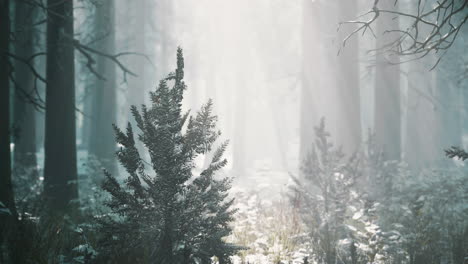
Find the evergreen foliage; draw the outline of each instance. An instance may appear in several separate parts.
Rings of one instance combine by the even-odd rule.
[[[445,150],[445,153],[447,157],[451,158],[455,158],[455,157],[460,159],[464,161],[467,159],[468,159],[468,153],[464,150],[463,149],[458,147],[453,146],[449,149]]]
[[[160,82],[158,89],[150,94],[152,103],[150,107],[142,105],[140,112],[134,105],[131,110],[140,131],[138,138],[148,151],[151,163],[145,161],[136,146],[134,129],[129,123],[125,132],[114,126],[117,141],[121,148],[117,152],[118,159],[129,174],[123,185],[107,171],[102,188],[110,194],[111,198],[107,203],[112,213],[99,219],[103,236],[100,253],[101,261],[150,263],[210,263],[213,256],[219,257],[221,263],[228,263],[229,257],[240,248],[223,241],[223,237],[230,235],[231,229],[228,224],[233,218],[235,211],[232,207],[233,199],[227,197],[231,182],[229,178],[216,179],[215,174],[227,164],[223,156],[227,146],[227,141],[215,150],[210,165],[198,175],[193,175],[194,160],[197,156],[208,153],[220,135],[216,128],[217,117],[212,114],[212,101],[208,101],[194,117],[182,112],[182,100],[186,86],[184,82],[184,61],[181,48],[177,53],[177,69]],[[152,169],[152,174],[147,169]]]
[[[315,128],[316,140],[312,150],[306,158],[301,169],[302,173],[302,179],[295,179],[296,184],[293,188],[297,197],[301,203],[301,215],[310,233],[311,245],[315,261],[322,263],[332,264],[336,262],[338,258],[343,259],[343,256],[339,257],[339,242],[345,239],[349,238],[350,248],[354,248],[354,243],[348,233],[346,222],[350,212],[349,208],[357,197],[353,195],[354,186],[362,174],[360,170],[360,159],[355,155],[347,160],[340,147],[335,147],[329,140],[330,134],[326,131],[324,118],[322,119],[320,125]],[[351,251],[352,256],[356,251]]]
[[[295,179],[296,183],[293,188],[296,195],[293,199],[299,199],[301,204],[300,209],[303,221],[310,235],[311,249],[310,258],[318,263],[334,264],[343,262],[348,263],[407,263],[411,264],[462,263],[468,241],[468,208],[467,204],[468,185],[466,179],[466,171],[462,168],[442,168],[433,167],[422,170],[411,170],[402,162],[385,160],[371,136],[364,151],[359,151],[347,160],[342,152],[329,141],[330,134],[326,132],[323,120],[315,130],[316,142],[310,154],[303,163],[301,179]],[[453,155],[463,159],[463,149],[452,148],[452,152],[461,152]]]

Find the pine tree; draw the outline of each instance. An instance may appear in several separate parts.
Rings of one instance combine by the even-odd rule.
[[[338,258],[343,258],[343,250],[340,246],[340,242],[351,239],[345,223],[357,202],[351,193],[357,190],[355,186],[362,175],[360,161],[360,156],[356,153],[347,158],[340,147],[335,147],[330,140],[330,133],[326,131],[323,117],[319,126],[315,128],[316,141],[312,146],[310,153],[304,160],[301,168],[302,179],[293,178],[297,184],[292,187],[295,194],[301,203],[300,212],[310,234],[312,247],[314,254],[314,260],[318,263],[335,264]],[[352,248],[348,248],[346,253],[351,259],[355,258]]]
[[[208,101],[194,117],[182,112],[181,105],[186,86],[184,82],[184,62],[181,48],[177,54],[177,69],[160,82],[158,89],[150,94],[152,103],[150,108],[142,104],[141,112],[133,105],[131,110],[140,133],[138,138],[149,153],[151,164],[142,159],[136,145],[132,125],[129,123],[125,132],[114,126],[117,142],[122,146],[117,152],[117,158],[129,174],[123,185],[108,172],[102,187],[112,198],[106,203],[112,213],[99,220],[103,234],[101,257],[106,258],[114,263],[120,261],[124,263],[131,261],[141,263],[210,263],[210,257],[216,256],[224,263],[229,261],[228,257],[240,248],[224,242],[222,238],[230,234],[231,230],[228,224],[232,220],[235,211],[232,207],[233,199],[227,198],[231,183],[229,178],[216,179],[215,173],[225,166],[227,161],[223,157],[227,142],[215,150],[210,165],[199,175],[193,175],[194,160],[197,156],[208,153],[220,134],[216,129],[217,116],[212,115],[212,101]],[[147,171],[147,164],[153,171],[152,175]]]

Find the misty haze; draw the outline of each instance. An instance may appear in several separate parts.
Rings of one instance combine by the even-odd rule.
[[[468,264],[468,0],[35,0],[0,0],[0,264],[127,264]]]

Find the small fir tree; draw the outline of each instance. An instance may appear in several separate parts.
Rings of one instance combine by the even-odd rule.
[[[212,115],[212,104],[211,100],[193,117],[181,110],[183,95],[186,88],[184,81],[184,64],[182,49],[177,49],[177,70],[161,81],[157,90],[150,93],[152,103],[150,108],[142,104],[141,112],[133,105],[131,110],[140,131],[138,137],[149,154],[150,162],[144,161],[136,146],[133,128],[129,123],[125,132],[115,127],[117,143],[122,147],[117,152],[118,159],[129,174],[123,185],[107,171],[102,188],[109,193],[111,198],[107,203],[112,213],[99,219],[103,237],[101,245],[101,261],[132,263],[211,263],[211,257],[215,256],[223,263],[228,263],[230,258],[239,248],[222,240],[232,232],[229,226],[235,212],[232,208],[233,199],[227,198],[231,183],[229,178],[216,179],[214,174],[226,165],[223,155],[228,143],[223,144],[214,152],[210,165],[198,175],[193,174],[195,157],[210,152],[214,142],[221,134],[216,129],[217,116]]]
[[[312,259],[318,263],[335,264],[339,258],[351,263],[355,262],[358,258],[353,238],[348,229],[346,222],[359,203],[352,191],[357,191],[356,186],[361,175],[361,159],[357,153],[348,158],[346,158],[340,147],[335,147],[329,139],[330,135],[325,128],[325,122],[322,117],[319,127],[315,127],[316,142],[303,162],[301,169],[302,174],[300,179],[293,178],[296,184],[292,187],[296,198],[301,205],[299,209],[306,227],[310,233],[311,243],[313,254]]]

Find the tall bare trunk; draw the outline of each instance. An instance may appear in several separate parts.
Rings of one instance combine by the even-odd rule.
[[[19,131],[14,140],[15,145],[14,160],[15,171],[22,174],[31,172],[36,176],[36,167],[37,163],[36,158],[36,115],[34,107],[23,94],[25,93],[34,94],[34,77],[27,65],[17,60],[14,65],[15,77],[17,88],[15,92],[14,109],[14,125]],[[21,1],[17,1],[15,8],[15,54],[23,58],[29,58],[34,52],[34,28],[33,21],[35,17],[35,8],[30,5],[26,4]]]
[[[466,67],[467,62],[460,58],[460,54],[467,54],[468,46],[462,39],[458,39],[444,57],[435,70],[432,70],[432,74],[437,76],[435,81],[436,89],[435,94],[441,105],[435,110],[438,112],[438,131],[436,140],[437,158],[447,161],[443,156],[443,150],[453,146],[461,146],[463,134],[462,124],[462,120],[466,120],[466,118],[462,119],[463,97],[466,93],[468,82],[466,77],[467,71]],[[460,32],[460,36],[466,36],[468,32],[466,28]]]
[[[74,56],[73,39],[74,34],[73,23],[73,1],[49,0],[47,4],[48,11],[47,18],[47,53],[46,76],[47,81],[46,92],[45,158],[44,171],[45,185],[44,193],[49,205],[49,209],[56,213],[73,212],[70,202],[74,199],[78,198],[77,181],[76,143],[75,116]]]
[[[399,57],[391,54],[384,54],[378,51],[376,58],[374,102],[375,106],[374,113],[374,127],[376,135],[376,143],[383,149],[385,158],[391,160],[399,160],[401,151],[401,110],[400,87],[400,74]],[[389,28],[394,29],[399,29],[399,21],[391,16],[382,16],[377,21],[377,48],[381,48],[385,45],[394,40],[395,36],[391,34],[384,34],[384,31]],[[395,1],[380,1],[380,9],[392,9]]]
[[[172,62],[173,56],[170,56],[175,53],[171,52],[176,49],[176,43],[172,43],[173,40],[172,35],[173,23],[174,17],[173,2],[168,0],[161,0],[159,5],[158,16],[159,14],[158,21],[159,26],[158,28],[159,36],[158,43],[160,47],[158,54],[160,64],[158,63],[162,78],[166,77],[167,74],[171,71],[173,66]]]
[[[338,116],[337,133],[336,137],[339,144],[343,146],[345,153],[350,154],[358,150],[361,142],[361,126],[360,103],[359,68],[358,54],[359,54],[358,38],[354,37],[347,40],[345,47],[342,47],[338,58],[338,71],[336,75],[338,79],[339,77],[337,91],[339,112]],[[338,1],[338,17],[340,21],[345,21],[354,19],[357,15],[357,0],[348,0],[346,1]],[[356,27],[348,25],[348,27],[340,29],[338,36],[338,42],[339,44]]]
[[[97,72],[106,79],[97,79],[94,88],[94,92],[92,117],[90,140],[90,152],[102,163],[103,167],[112,173],[116,172],[115,144],[114,135],[112,124],[116,123],[116,77],[115,66],[113,62],[103,57],[97,57]],[[104,0],[96,9],[96,29],[99,36],[107,36],[96,44],[98,50],[102,50],[112,54],[115,52],[115,13],[113,0]]]
[[[0,3],[0,88],[0,159],[1,163],[0,168],[0,200],[8,209],[15,211],[15,206],[13,196],[13,191],[11,181],[11,163],[10,140],[10,92],[9,77],[11,69],[9,59],[7,53],[9,49],[10,37],[9,0],[2,0]]]
[[[318,90],[320,74],[318,68],[320,68],[313,64],[319,62],[321,48],[317,40],[320,39],[320,22],[319,3],[311,1],[303,0],[302,19],[303,23],[302,36],[302,83],[300,101],[300,161],[302,161],[309,152],[313,142],[314,134],[314,126],[318,123],[320,118],[314,108],[317,102],[315,94]]]
[[[456,98],[453,98],[453,87],[450,85],[442,85],[442,90],[440,95],[438,84],[441,80],[451,82],[438,73],[443,63],[439,64],[438,70],[430,70],[436,62],[436,57],[432,54],[428,54],[422,58],[408,63],[407,84],[406,125],[406,131],[404,143],[404,149],[405,159],[413,169],[420,169],[432,165],[443,157],[442,153],[441,140],[443,125],[443,118],[442,114],[447,107],[453,106],[459,107]],[[420,24],[418,28],[420,34],[427,34],[431,29],[424,24]],[[409,3],[408,8],[417,13],[418,7],[418,2]],[[444,97],[452,98],[448,101],[444,100]],[[452,116],[447,116],[448,120],[452,120]],[[459,129],[456,133],[460,133]],[[461,139],[461,135],[457,136]],[[449,105],[444,105],[448,102]]]
[[[410,63],[407,78],[408,89],[407,93],[406,114],[406,135],[404,147],[405,159],[412,168],[420,168],[426,166],[435,161],[440,154],[434,141],[437,123],[436,121],[438,109],[440,109],[440,103],[435,94],[435,74],[428,71],[428,67],[424,67],[427,60],[423,61],[419,60]]]
[[[146,36],[146,31],[148,23],[151,19],[147,15],[146,9],[149,8],[149,2],[144,0],[132,1],[128,3],[133,6],[130,7],[133,11],[134,26],[126,29],[132,32],[132,39],[130,41],[132,49],[140,53],[145,54],[147,53],[146,44],[147,39]],[[128,84],[128,101],[129,105],[135,105],[139,107],[144,101],[147,89],[145,66],[148,66],[145,58],[138,56],[134,56],[129,59],[131,64],[138,77],[130,77]],[[128,119],[135,125],[132,117]],[[152,74],[156,74],[154,71]]]
[[[247,155],[246,148],[246,117],[247,119],[246,107],[247,107],[245,95],[245,88],[248,81],[241,79],[237,88],[236,86],[235,103],[234,124],[234,132],[233,155],[233,174],[240,178],[244,178],[248,175],[246,175],[247,160],[246,155]],[[246,75],[239,74],[239,76],[244,76]]]
[[[16,213],[11,176],[11,164],[10,141],[10,92],[9,77],[11,70],[10,64],[7,53],[9,49],[10,39],[10,25],[9,0],[0,0],[0,163],[0,202],[10,211],[10,213],[0,212],[0,262],[7,261],[5,258],[9,255],[2,251],[6,248],[4,242],[8,247],[8,243],[6,240],[10,238],[13,230],[14,221]]]

